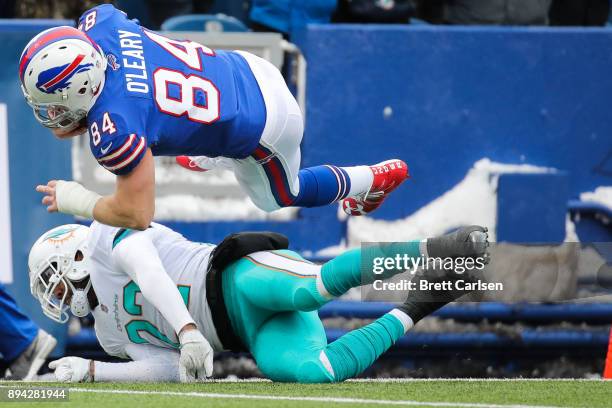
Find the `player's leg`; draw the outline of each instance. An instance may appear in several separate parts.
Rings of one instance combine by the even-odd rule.
[[[38,332],[38,326],[22,313],[12,298],[6,291],[3,285],[0,285],[0,314],[2,322],[0,325],[0,352],[6,361],[13,361],[28,348],[35,338]]]
[[[415,288],[409,291],[404,304],[386,314],[367,326],[350,332],[328,345],[319,360],[329,362],[328,368],[333,369],[333,381],[340,381],[359,375],[420,320],[448,303],[454,301],[467,293],[451,289],[433,290],[419,284],[420,280],[424,279],[430,282],[460,279],[468,281],[474,279],[479,271],[475,269],[466,271],[458,275],[453,271],[432,277],[427,270],[421,271],[415,278]],[[427,256],[439,258],[456,257],[488,258],[488,237],[486,228],[475,226],[461,228],[453,233],[427,240],[424,246]]]
[[[340,294],[352,285],[375,279],[372,275],[363,275],[360,270],[361,254],[357,250],[350,251],[331,261],[321,271],[326,270],[329,274],[326,279],[309,276],[314,269],[314,264],[297,268],[287,261],[276,264],[278,258],[294,258],[296,254],[286,251],[261,252],[236,262],[224,271],[223,293],[232,326],[253,354],[262,372],[275,381],[320,382],[342,381],[360,374],[417,322],[440,307],[464,294],[451,291],[433,294],[419,287],[410,291],[404,304],[364,327],[350,332],[327,346],[323,327],[316,311],[275,311],[293,307],[314,308],[330,299],[323,294]],[[426,255],[438,257],[469,257],[486,256],[487,248],[486,229],[473,226],[462,228],[454,233],[424,241],[376,247],[367,256],[393,257],[397,254],[417,254],[424,250]],[[301,263],[301,258],[288,260]],[[393,274],[398,271],[392,270],[388,274]]]
[[[335,378],[325,367],[326,362],[319,359],[327,345],[327,338],[321,321],[318,317],[317,312],[282,312],[275,314],[259,327],[254,337],[250,350],[259,368],[265,376],[274,381],[285,382],[332,382]]]
[[[0,322],[0,352],[3,358],[3,364],[10,367],[13,379],[28,379],[36,373],[48,355],[56,345],[56,341],[53,337],[42,330],[31,320],[23,314],[13,299],[6,291],[4,286],[0,284]]]
[[[286,90],[287,105],[291,112],[286,114],[280,119],[284,122],[275,133],[270,134],[265,131],[258,147],[249,159],[238,161],[234,171],[239,182],[259,207],[265,210],[273,210],[283,207],[314,207],[327,205],[353,196],[352,202],[368,195],[376,199],[369,204],[362,203],[361,207],[356,203],[352,206],[363,211],[354,210],[353,214],[369,212],[380,205],[385,196],[401,184],[409,176],[406,164],[400,160],[393,160],[373,166],[362,166],[342,167],[331,165],[323,165],[300,169],[301,161],[300,145],[303,131],[302,116],[290,93]]]
[[[286,382],[329,382],[340,381],[357,375],[370,365],[396,341],[412,324],[396,309],[369,325],[348,333],[328,346],[324,329],[316,311],[274,311],[269,307],[279,308],[281,302],[290,300],[282,295],[288,291],[287,281],[283,284],[283,275],[269,275],[272,271],[243,259],[223,270],[223,295],[231,326],[254,357],[261,371],[272,380]],[[319,297],[321,302],[326,301],[318,295],[312,278],[306,278],[304,296]],[[280,287],[275,286],[274,281],[279,282]]]
[[[252,304],[264,309],[274,311],[307,311],[316,310],[332,299],[342,295],[352,288],[368,284],[380,279],[387,279],[412,267],[420,259],[422,263],[429,257],[442,258],[462,256],[476,257],[485,254],[487,242],[486,229],[478,226],[463,227],[453,233],[433,238],[405,242],[383,243],[350,250],[321,265],[314,264],[304,259],[298,254],[289,250],[275,251],[264,251],[251,254],[230,265],[223,273],[232,277],[226,282],[232,282],[232,290],[236,290]],[[385,268],[381,271],[375,271],[371,262],[376,259],[398,258],[403,259],[400,264]]]
[[[269,322],[272,316],[288,313],[312,313],[317,316],[315,310],[333,298],[324,285],[321,275],[322,269],[320,265],[316,265],[304,260],[297,254],[291,251],[268,251],[252,254],[237,261],[223,270],[223,294],[226,307],[233,329],[252,352],[256,337],[261,331],[261,327]],[[355,258],[355,253],[346,253],[345,263],[353,269],[344,271],[337,263],[334,268],[324,269],[330,273],[341,273],[345,278],[336,277],[332,290],[336,293],[354,283],[360,284],[359,271],[359,260]],[[305,339],[311,339],[310,335],[317,330],[303,330]],[[416,242],[407,250],[412,250],[420,244]],[[350,283],[342,283],[344,278]],[[304,319],[299,319],[295,322],[300,322]],[[322,343],[320,350],[326,343]]]
[[[481,227],[465,227],[454,233],[439,237],[422,240],[374,245],[350,250],[322,265],[317,265],[305,260],[297,253],[290,251],[265,251],[251,254],[229,266],[224,273],[231,277],[233,284],[250,303],[266,310],[279,311],[308,311],[317,309],[330,300],[345,293],[351,288],[371,283],[378,279],[387,279],[410,268],[417,259],[425,260],[427,256],[444,258],[458,256],[454,253],[465,253],[465,256],[477,256],[484,251],[482,246],[471,241],[473,232],[484,231]],[[405,259],[405,263],[393,268],[386,268],[380,273],[375,273],[370,262],[375,259],[395,258],[399,256]]]
[[[355,214],[367,213],[378,207],[386,195],[407,178],[408,174],[406,165],[400,160],[387,161],[374,166],[362,166],[342,167],[326,165],[300,169],[301,155],[300,149],[303,133],[303,118],[297,102],[287,87],[281,74],[274,66],[267,61],[248,53],[241,53],[249,64],[260,86],[266,105],[267,116],[264,130],[258,147],[249,158],[235,161],[234,172],[239,183],[258,207],[266,211],[271,211],[288,206],[309,207],[323,206],[350,197],[358,197],[350,202]],[[202,158],[202,165],[198,169],[199,158],[182,157],[177,160],[182,166],[191,170],[200,171],[210,167],[208,158]],[[371,201],[364,202],[360,198],[370,197]]]
[[[302,259],[298,253],[287,250],[280,251],[264,251],[251,254],[228,266],[223,273],[224,290],[229,293],[230,297],[239,297],[245,299],[252,306],[263,309],[276,312],[280,311],[315,310],[328,300],[316,286],[320,281],[321,266]]]
[[[366,369],[420,320],[447,303],[455,300],[466,293],[450,290],[435,291],[424,289],[418,283],[414,290],[409,291],[404,305],[392,310],[370,324],[359,329],[348,332],[330,344],[323,347],[324,331],[318,315],[313,312],[303,312],[283,313],[273,316],[263,324],[257,332],[251,349],[261,370],[272,379],[278,381],[319,382],[338,382],[358,375]],[[425,247],[428,255],[438,257],[486,257],[488,244],[486,229],[478,226],[462,228],[451,234],[427,240]],[[447,276],[442,279],[472,279],[471,272],[451,277]],[[422,279],[426,275],[418,275],[417,280]],[[427,276],[430,281],[437,279]],[[355,254],[346,254],[349,258]]]
[[[236,290],[253,305],[266,310],[275,311],[307,311],[316,310],[332,299],[343,294],[351,288],[371,283],[376,279],[386,279],[406,269],[388,269],[381,275],[374,274],[371,268],[362,268],[362,256],[367,258],[405,256],[412,259],[422,256],[423,241],[411,241],[403,243],[388,244],[351,250],[320,266],[305,260],[297,253],[287,250],[258,252],[247,256],[229,266],[224,272],[224,282],[232,282],[233,286],[232,290]]]
[[[260,370],[273,381],[285,382],[318,383],[338,382],[359,375],[395,343],[413,324],[403,316],[401,312],[395,309],[372,323],[359,329],[349,332],[328,345],[323,325],[316,312],[283,312],[273,315],[260,326],[255,335],[250,348]]]

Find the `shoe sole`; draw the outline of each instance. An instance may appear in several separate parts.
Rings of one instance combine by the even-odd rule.
[[[44,343],[34,357],[31,365],[26,376],[23,379],[23,381],[32,381],[42,366],[45,362],[48,356],[51,352],[55,348],[57,344],[57,340],[51,335],[47,334],[48,337],[44,340]]]

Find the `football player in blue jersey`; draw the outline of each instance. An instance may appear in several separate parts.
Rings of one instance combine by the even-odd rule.
[[[39,121],[62,139],[89,132],[91,150],[100,165],[117,175],[115,194],[103,197],[74,182],[54,180],[37,187],[49,211],[57,211],[92,218],[109,225],[145,229],[153,219],[155,178],[153,155],[178,156],[178,163],[193,170],[205,170],[219,161],[232,168],[239,183],[258,207],[268,212],[287,206],[312,207],[341,201],[345,212],[355,215],[365,214],[377,208],[389,193],[409,177],[406,165],[402,160],[388,160],[373,166],[340,167],[328,165],[300,169],[300,144],[303,132],[303,117],[280,72],[269,62],[246,52],[215,51],[195,42],[170,39],[144,28],[111,5],[105,4],[87,11],[79,20],[79,30],[69,27],[51,28],[34,37],[26,47],[20,59],[19,74],[24,94]]]

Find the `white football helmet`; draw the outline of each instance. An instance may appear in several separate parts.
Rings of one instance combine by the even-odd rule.
[[[107,62],[102,50],[83,32],[69,26],[60,26],[43,31],[29,42],[22,53],[19,64],[19,74],[23,93],[27,102],[31,106],[38,121],[46,127],[67,130],[75,129],[94,104],[104,85]]]
[[[31,294],[39,300],[45,315],[61,324],[68,321],[69,316],[67,312],[69,308],[76,317],[84,317],[89,313],[90,308],[87,296],[91,287],[89,254],[87,246],[89,231],[89,227],[76,224],[67,224],[55,228],[45,233],[35,242],[30,251],[28,262]],[[61,298],[56,297],[56,289],[63,286],[63,293]],[[70,299],[70,307],[66,304]]]

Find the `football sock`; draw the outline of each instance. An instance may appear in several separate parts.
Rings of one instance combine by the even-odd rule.
[[[424,317],[431,314],[445,305],[456,300],[467,293],[457,289],[432,289],[427,286],[421,289],[421,282],[425,281],[429,284],[433,282],[448,282],[460,278],[468,282],[474,279],[473,275],[465,274],[466,275],[452,273],[448,275],[436,276],[427,277],[425,273],[421,273],[411,280],[414,282],[414,289],[410,290],[403,305],[397,307],[410,316],[415,324]]]
[[[358,375],[371,365],[379,357],[393,345],[413,325],[411,319],[401,311],[394,309],[370,324],[359,329],[349,332],[327,346],[324,351],[333,372],[334,381],[341,381]]]
[[[363,166],[343,167],[341,168],[347,173],[351,182],[349,191],[346,197],[351,197],[368,191],[372,185],[374,178],[373,173],[369,166],[361,165]]]
[[[416,314],[417,319],[421,319],[421,311],[411,307],[394,309],[370,324],[359,329],[349,332],[327,346],[324,352],[331,368],[334,381],[342,381],[360,374],[395,343],[401,336],[411,329],[416,321],[412,314]],[[350,250],[324,264],[321,269],[320,280],[317,285],[322,295],[340,296],[351,288],[372,282],[376,279],[385,279],[404,271],[404,268],[389,268],[380,274],[374,274],[371,262],[376,258],[395,258],[399,255],[403,259],[405,254],[412,266],[412,259],[427,255],[425,245],[426,241],[417,240],[399,243],[385,243],[377,245],[368,245],[360,249]]]
[[[322,266],[318,284],[320,292],[322,286],[328,293],[320,293],[324,296],[330,295],[336,297],[345,293],[351,288],[371,283],[378,279],[387,279],[406,270],[405,268],[390,268],[379,274],[373,272],[372,263],[375,258],[393,258],[397,256],[409,258],[410,268],[412,259],[422,256],[420,240],[406,242],[390,243],[384,243],[377,245],[366,245],[359,249],[352,249],[327,262]]]
[[[313,207],[326,205],[343,199],[349,196],[358,194],[367,191],[371,186],[373,179],[373,174],[368,166],[340,167],[329,165],[323,165],[301,169],[298,175],[300,188],[299,192],[292,202],[292,206],[307,207]]]
[[[440,301],[438,295],[438,300],[434,301],[430,298],[420,299],[417,295],[406,300],[404,304],[397,308],[411,318],[414,325],[423,318],[431,314],[445,305],[449,303],[453,299],[449,299],[445,301]]]

